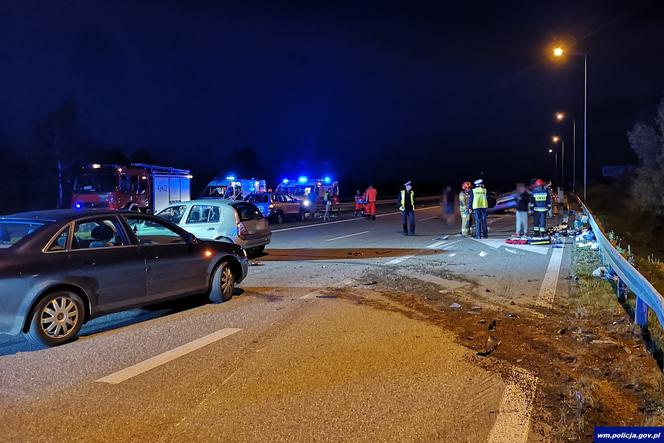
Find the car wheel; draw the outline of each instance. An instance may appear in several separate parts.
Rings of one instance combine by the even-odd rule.
[[[209,295],[210,300],[214,302],[224,302],[231,299],[235,288],[235,276],[231,268],[230,264],[226,262],[221,262],[213,274],[211,289]]]
[[[84,321],[85,313],[84,304],[80,297],[74,293],[67,291],[57,291],[46,296],[35,306],[31,314],[30,325],[27,336],[30,341],[38,345],[55,346],[72,341],[77,335],[81,328]]]
[[[279,212],[277,212],[275,216],[275,220],[277,224],[282,224],[284,220],[284,218],[283,213]]]

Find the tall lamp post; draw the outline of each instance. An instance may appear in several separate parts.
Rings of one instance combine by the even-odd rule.
[[[565,174],[564,175],[565,157],[565,146],[564,139],[561,137],[556,135],[552,137],[552,142],[555,143],[561,142],[561,152],[562,156],[561,161],[561,172],[562,170],[561,179],[561,183],[563,188],[564,188],[565,178],[564,180]],[[556,155],[557,157],[557,152]]]
[[[576,119],[572,119],[573,143],[573,153],[572,172],[573,176],[572,183],[572,189],[575,193],[576,189]],[[559,122],[563,122],[568,116],[563,112],[555,112],[555,120]],[[563,181],[563,187],[565,184]]]
[[[573,53],[570,55],[582,56],[584,60],[584,115],[583,119],[584,123],[584,136],[583,138],[584,150],[584,201],[587,196],[587,96],[588,74],[588,54],[584,53]],[[553,49],[553,53],[554,57],[561,58],[567,53],[562,47],[559,46]]]

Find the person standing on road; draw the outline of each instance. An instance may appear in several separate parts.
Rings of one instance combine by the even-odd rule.
[[[462,189],[459,195],[459,209],[461,217],[461,235],[464,237],[468,236],[470,232],[471,216],[470,198],[470,194],[472,190],[472,184],[469,182],[464,182],[462,185]]]
[[[543,237],[546,233],[546,222],[547,214],[551,208],[552,204],[551,196],[543,180],[537,179],[535,182],[535,187],[531,196],[529,206],[533,214],[534,222],[534,237]]]
[[[376,220],[376,212],[377,190],[372,186],[374,185],[369,185],[369,186],[365,193],[366,198],[365,211],[369,220]]]
[[[330,189],[328,189],[325,193],[323,199],[323,200],[325,207],[325,211],[323,219],[325,221],[329,221],[330,219],[330,213],[332,205],[332,193]]]
[[[360,214],[364,215],[364,212],[365,196],[361,194],[361,193],[360,189],[356,190],[355,201],[355,205],[354,216],[357,217],[359,213]]]
[[[415,207],[415,199],[411,181],[409,181],[404,184],[404,189],[400,193],[400,205],[399,209],[402,213],[403,231],[403,235],[415,235],[415,217],[414,213]]]
[[[517,237],[528,236],[528,219],[530,200],[531,196],[524,183],[517,183],[517,193],[515,197],[516,207],[516,228],[515,232]]]
[[[487,216],[488,204],[487,192],[482,179],[479,179],[474,182],[475,186],[470,195],[470,206],[472,209],[473,214],[475,218],[476,230],[476,239],[488,238]]]

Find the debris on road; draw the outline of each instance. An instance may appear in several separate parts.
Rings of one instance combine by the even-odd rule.
[[[264,266],[264,263],[256,261],[251,261],[250,264],[250,266]]]
[[[458,310],[459,309],[462,307],[460,304],[455,302],[456,303],[452,303],[449,307],[452,309]]]
[[[371,281],[363,283],[364,286],[369,286],[376,285],[377,283],[377,281]]]
[[[496,331],[496,320],[492,320],[488,327],[488,331]]]
[[[497,337],[491,334],[489,334],[488,338],[487,338],[485,346],[485,350],[477,353],[476,355],[481,356],[487,356],[493,352],[501,343],[502,342],[497,339]]]

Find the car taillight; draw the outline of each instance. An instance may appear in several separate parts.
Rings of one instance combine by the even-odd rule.
[[[248,230],[247,229],[242,222],[237,225],[238,235],[240,237],[244,236],[248,234]]]

